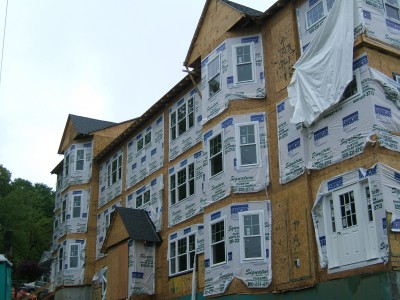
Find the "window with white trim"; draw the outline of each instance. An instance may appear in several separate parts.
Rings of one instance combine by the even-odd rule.
[[[207,81],[209,92],[209,99],[221,90],[221,76],[220,67],[221,63],[220,61],[221,57],[219,53],[218,55],[207,64]]]
[[[237,83],[249,82],[254,80],[254,65],[255,67],[254,58],[254,47],[253,43],[246,43],[248,44],[235,45],[234,48],[235,70],[236,71],[235,78]]]
[[[174,140],[194,126],[194,98],[192,97],[183,103],[175,110],[170,113],[170,141]]]
[[[393,76],[394,80],[400,84],[400,74],[393,72]]]
[[[321,1],[316,1],[316,2],[306,13],[306,26],[308,30],[310,28],[324,18],[328,13],[331,9],[335,1],[336,0],[319,0]]]
[[[58,271],[61,271],[63,268],[63,248],[61,247],[58,252]]]
[[[73,198],[73,205],[72,218],[80,218],[81,216],[81,209],[82,199],[82,195],[74,195]]]
[[[69,174],[70,158],[70,154],[67,154],[64,159],[64,176],[67,176]]]
[[[138,208],[139,208],[146,204],[150,202],[151,194],[150,190],[146,190],[141,192],[136,195],[135,207]]]
[[[64,223],[66,220],[66,208],[67,204],[66,200],[63,200],[62,202],[61,217],[61,223]]]
[[[107,170],[108,186],[110,186],[114,184],[116,182],[121,179],[122,175],[122,154],[120,154],[120,155],[113,159],[107,166]]]
[[[244,212],[240,212],[239,215],[240,241],[240,252],[241,260],[264,259],[264,239],[264,216],[263,211],[248,211]]]
[[[386,15],[388,18],[393,19],[397,21],[400,21],[400,5],[398,0],[384,0]]]
[[[193,270],[195,256],[196,242],[196,236],[194,232],[185,236],[172,241],[169,244],[169,272],[170,276],[171,276],[186,272]]]
[[[112,209],[112,210],[106,213],[105,216],[105,230],[107,231],[110,226],[115,210],[116,209]]]
[[[251,166],[258,165],[260,162],[259,154],[260,148],[259,142],[258,123],[256,122],[250,122],[236,125],[237,157],[239,167]]]
[[[195,191],[194,163],[186,165],[182,168],[171,174],[169,179],[170,197],[170,204],[172,205],[185,199],[190,197],[190,196],[194,195]]]
[[[79,252],[80,244],[70,244],[69,253],[69,268],[78,268],[79,266]]]
[[[209,140],[209,157],[210,173],[210,177],[212,177],[219,174],[223,172],[223,155],[222,136],[222,132]]]
[[[77,149],[76,152],[75,169],[77,171],[82,171],[84,170],[85,154],[85,150],[83,149]]]
[[[141,134],[137,140],[137,152],[141,151],[144,148],[149,144],[151,143],[152,139],[152,134],[151,130],[148,130],[145,134]]]
[[[225,218],[220,218],[215,220],[210,223],[210,230],[211,234],[210,236],[211,242],[210,240],[211,266],[212,266],[224,263],[226,262],[226,235],[225,233],[226,229],[225,222]]]

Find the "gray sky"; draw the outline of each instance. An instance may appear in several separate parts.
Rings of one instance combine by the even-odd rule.
[[[67,1],[47,0],[9,0],[0,91],[0,163],[12,173],[12,179],[23,178],[35,183],[44,183],[53,188],[57,178],[49,172],[63,159],[57,152],[68,114],[74,114],[108,121],[119,122],[140,116],[186,75],[182,71],[182,65],[206,0],[154,0],[150,1],[118,0],[71,0]],[[275,0],[241,0],[236,2],[264,12]],[[7,0],[0,0],[0,46],[2,41]]]

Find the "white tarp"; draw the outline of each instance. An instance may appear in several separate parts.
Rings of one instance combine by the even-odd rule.
[[[128,245],[128,272],[129,276],[128,281],[128,299],[133,295],[137,295],[144,294],[153,295],[155,291],[155,262],[156,256],[154,243],[139,241],[129,240]]]
[[[99,180],[99,195],[98,208],[99,208],[106,204],[122,193],[122,174],[119,169],[115,171],[118,177],[121,173],[121,177],[115,182],[110,185],[109,186],[110,178],[112,178],[112,174],[108,174],[109,170],[109,164],[113,165],[112,162],[116,160],[119,161],[119,157],[123,163],[123,148],[114,153],[112,156],[100,165]],[[119,168],[123,168],[123,166],[118,166]]]
[[[362,153],[366,144],[371,141],[371,137],[376,135],[380,145],[394,151],[400,151],[400,110],[398,106],[400,85],[383,74],[368,67],[368,60],[365,54],[354,61],[353,66],[355,79],[353,93],[347,98],[325,112],[309,128],[303,128],[298,124],[290,124],[289,120],[293,110],[288,104],[287,99],[277,104],[277,124],[279,136],[278,141],[280,168],[280,183],[289,182],[303,173],[304,168],[313,169],[320,169]]]
[[[239,278],[248,288],[265,288],[269,286],[272,280],[271,259],[271,207],[269,199],[264,201],[238,203],[227,206],[204,216],[204,236],[211,237],[210,225],[213,221],[225,218],[225,222],[223,238],[224,239],[226,254],[226,263],[211,266],[211,239],[205,238],[205,252],[204,256],[205,278],[204,296],[206,297],[223,293],[234,278]],[[264,245],[263,253],[261,259],[244,260],[241,257],[241,234],[239,216],[240,212],[262,212],[264,224],[264,237],[263,235]]]
[[[126,201],[126,207],[129,208],[143,209],[146,210],[150,218],[154,224],[157,232],[161,231],[162,223],[162,193],[164,188],[163,175],[161,175],[142,186],[128,195]],[[150,199],[148,203],[144,203],[144,194],[150,191]],[[137,200],[139,196],[141,201]]]
[[[352,79],[352,69],[354,36],[353,31],[353,1],[343,0],[336,0],[330,12],[311,43],[306,50],[293,67],[295,70],[291,82],[288,87],[288,93],[289,103],[296,108],[290,122],[295,123],[303,122],[307,127],[324,111],[339,101],[343,92],[348,84]]]
[[[164,123],[163,114],[153,122],[153,123],[140,133],[133,138],[127,145],[126,183],[126,190],[145,178],[163,166],[164,154]]]
[[[174,160],[178,156],[192,147],[197,143],[201,142],[202,134],[202,130],[201,99],[195,88],[178,101],[170,107],[169,112],[169,133],[170,131],[169,138],[170,138],[169,145],[169,161]],[[171,133],[171,113],[176,114],[176,125],[177,129],[174,130],[180,131],[179,125],[183,122],[189,129],[179,135],[176,139],[172,140]],[[194,122],[192,127],[189,126],[188,116],[190,113],[191,108],[188,107],[188,103],[190,99],[194,99],[193,116]]]
[[[257,192],[266,189],[269,183],[269,169],[267,139],[266,116],[265,112],[254,112],[253,114],[235,115],[229,117],[211,129],[203,135],[203,178],[204,184],[203,191],[206,196],[206,202],[200,204],[204,207],[233,193],[242,193]],[[242,125],[249,125],[254,124],[257,149],[258,147],[258,163],[250,166],[239,166],[239,151],[240,153],[239,143],[240,139],[239,134],[239,127]],[[222,150],[223,172],[215,175],[211,178],[209,157],[210,149],[209,141],[221,134]]]
[[[256,35],[232,38],[227,39],[209,54],[201,63],[201,72],[202,76],[201,80],[202,106],[202,117],[204,123],[216,116],[226,109],[230,100],[253,98],[265,98],[265,79],[264,72],[263,51],[262,38],[260,34]],[[252,74],[254,79],[238,83],[238,79],[236,73],[236,66],[235,47],[241,45],[251,45],[250,59],[253,66]],[[209,76],[208,67],[209,63],[219,57],[219,64],[215,66],[211,72],[215,73],[217,69],[220,70],[218,79],[221,85],[219,91],[211,96],[210,95],[208,80],[210,80]],[[247,62],[247,57],[243,59]]]
[[[393,169],[385,165],[379,163],[368,169],[356,169],[325,181],[320,185],[312,211],[313,220],[320,260],[320,265],[322,269],[328,266],[327,240],[331,230],[326,228],[326,224],[331,224],[332,220],[331,213],[324,212],[324,203],[330,199],[332,191],[363,181],[368,183],[371,196],[374,226],[376,229],[376,242],[370,245],[371,248],[376,248],[378,252],[375,262],[387,262],[389,257],[389,246],[388,242],[386,212],[394,213],[391,226],[393,231],[397,231],[400,220],[396,217],[400,215],[400,172]]]

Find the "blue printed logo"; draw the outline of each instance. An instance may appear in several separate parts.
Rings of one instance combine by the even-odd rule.
[[[288,146],[288,152],[290,152],[300,147],[301,145],[301,143],[300,138],[297,138],[297,139],[289,143],[288,142],[287,148]]]
[[[343,177],[339,177],[335,179],[327,182],[328,190],[329,191],[343,186]]]
[[[377,105],[376,105],[375,106],[375,114],[378,115],[386,117],[390,117],[391,119],[392,115],[391,109],[381,106]]]
[[[249,208],[248,204],[245,204],[241,205],[232,205],[231,208],[231,215],[238,214],[240,212],[244,212],[249,210]]]
[[[314,141],[318,141],[323,138],[329,135],[328,128],[329,127],[325,127],[319,130],[314,133]]]
[[[342,119],[343,128],[344,128],[358,121],[359,121],[359,115],[358,111],[355,112],[343,118]]]
[[[278,113],[279,113],[285,110],[285,102],[283,102],[277,105],[277,109]]]

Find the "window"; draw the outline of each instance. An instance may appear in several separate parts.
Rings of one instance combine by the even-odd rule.
[[[119,156],[113,159],[107,166],[107,170],[108,174],[107,173],[108,181],[108,186],[110,186],[114,184],[116,182],[121,179],[122,173],[122,155],[119,155]]]
[[[353,78],[344,91],[340,100],[341,101],[351,98],[351,97],[359,95],[361,91],[361,84],[358,71],[355,71],[353,74]]]
[[[187,165],[181,169],[177,172],[170,175],[170,201],[171,205],[183,200],[195,194],[194,167],[194,163],[192,163]]]
[[[83,154],[85,153],[84,149],[77,149],[76,152],[76,157],[75,170],[78,171],[82,171],[84,168],[85,155]]]
[[[237,125],[237,143],[238,147],[237,151],[238,155],[238,166],[253,166],[259,164],[259,137],[257,123],[246,123]]]
[[[67,176],[69,173],[70,158],[70,154],[67,154],[64,159],[64,176]]]
[[[191,234],[179,239],[173,241],[169,243],[169,257],[170,275],[174,275],[188,271],[193,270],[195,255],[196,242],[195,238],[195,234]]]
[[[70,245],[69,260],[69,268],[78,268],[79,266],[79,244],[72,244]]]
[[[174,140],[181,135],[194,126],[194,98],[192,97],[178,107],[175,111],[171,112],[170,117],[170,128],[171,140]]]
[[[223,172],[223,167],[222,138],[222,134],[219,134],[213,138],[209,140],[209,157],[210,171],[210,175],[211,177]]]
[[[151,130],[149,130],[144,136],[144,138],[142,134],[141,133],[138,137],[137,140],[137,152],[141,151],[144,147],[151,143],[152,135]]]
[[[234,56],[236,60],[235,64],[236,68],[236,81],[239,83],[253,81],[254,79],[254,73],[253,44],[245,44],[243,45],[239,45],[234,47],[235,51],[235,55]]]
[[[384,0],[386,13],[387,17],[395,20],[400,21],[400,5],[398,1],[399,0]]]
[[[393,72],[393,76],[394,80],[400,84],[400,74]]]
[[[264,259],[264,229],[263,231],[264,224],[263,211],[254,211],[252,212],[243,212],[239,213],[239,220],[240,234],[241,260],[260,259]]]
[[[331,9],[335,1],[333,0],[320,0],[315,3],[306,13],[306,21],[307,29],[309,29],[325,17]]]
[[[115,210],[114,209],[112,210],[108,213],[105,214],[105,223],[106,227],[105,230],[107,231],[110,226],[110,224],[112,220]]]
[[[60,248],[58,252],[58,269],[60,272],[63,268],[63,248]]]
[[[66,221],[66,206],[67,204],[65,199],[62,203],[61,219],[61,221],[62,223]]]
[[[73,198],[73,208],[72,217],[75,218],[80,218],[81,216],[81,200],[82,196],[80,195],[75,195]]]
[[[221,90],[221,85],[220,64],[220,55],[219,55],[213,59],[208,63],[207,68],[209,96],[210,99],[214,95]]]
[[[211,266],[221,264],[226,262],[226,254],[225,231],[225,219],[219,219],[214,222],[210,224],[211,228],[211,244],[210,242],[211,248]]]
[[[151,195],[149,190],[146,191],[142,192],[138,194],[137,193],[136,200],[136,208],[138,208],[150,202]]]
[[[59,223],[59,216],[56,216],[55,220],[54,221],[54,228],[55,230],[58,229]]]

